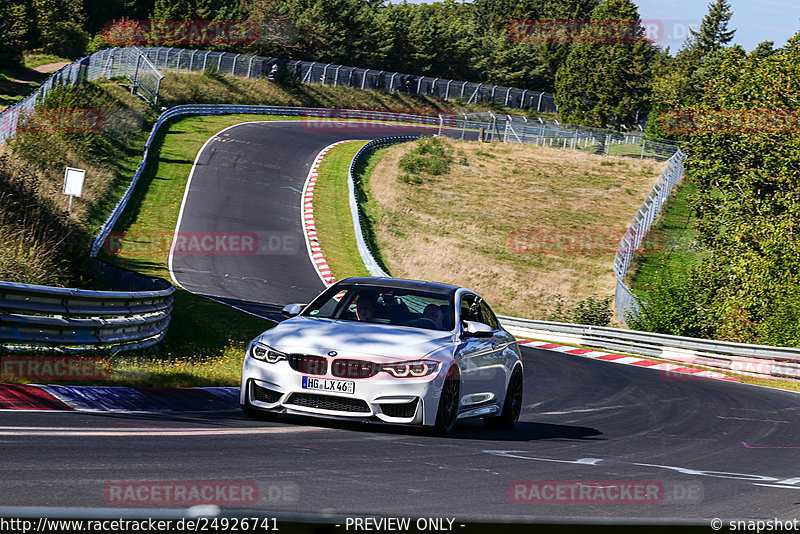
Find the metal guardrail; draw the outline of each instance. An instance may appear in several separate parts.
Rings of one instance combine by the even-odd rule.
[[[348,176],[348,182],[349,202],[355,237],[359,253],[367,269],[372,276],[379,277],[392,277],[382,269],[372,254],[367,244],[363,234],[361,215],[357,200],[355,189],[354,172],[355,168],[368,153],[378,147],[393,144],[410,141],[417,139],[420,136],[394,136],[371,141],[363,146],[354,156],[349,167]]]
[[[687,364],[692,364],[728,370],[737,373],[769,378],[800,378],[800,348],[796,348],[746,344],[669,335],[616,328],[542,321],[499,315],[500,322],[512,333],[520,336],[634,353]]]
[[[43,286],[0,281],[0,343],[9,350],[34,346],[45,349],[72,350],[94,350],[106,348],[114,351],[148,347],[158,343],[165,335],[169,322],[175,288],[165,280],[151,278],[97,261],[98,270],[112,283],[126,289],[115,291],[101,291]]]

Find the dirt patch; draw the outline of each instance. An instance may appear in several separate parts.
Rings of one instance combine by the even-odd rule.
[[[665,165],[653,161],[593,155],[567,150],[531,146],[489,145],[454,141],[454,161],[447,175],[423,177],[423,184],[405,183],[397,166],[401,156],[411,149],[410,143],[389,148],[378,163],[370,180],[370,189],[378,208],[377,237],[383,258],[393,276],[438,281],[469,287],[483,294],[500,313],[536,318],[550,318],[559,294],[568,307],[589,296],[613,296],[615,282],[611,268],[618,241]]]

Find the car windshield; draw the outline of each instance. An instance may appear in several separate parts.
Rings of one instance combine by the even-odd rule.
[[[338,292],[326,292],[321,295],[303,312],[304,316],[386,324],[446,331],[452,330],[454,323],[452,296],[405,289],[364,286],[337,286]]]

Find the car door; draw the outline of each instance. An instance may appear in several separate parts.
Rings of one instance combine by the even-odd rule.
[[[467,337],[462,334],[461,342],[459,349],[458,363],[461,376],[461,402],[462,410],[471,409],[491,401],[496,397],[496,389],[495,384],[497,343],[495,337]],[[472,293],[463,293],[459,300],[459,324],[463,326],[463,320],[471,321],[484,322],[481,311],[479,297]]]
[[[480,302],[482,322],[488,325],[492,328],[493,332],[491,345],[493,350],[492,356],[487,363],[487,381],[489,381],[488,387],[499,399],[504,399],[507,387],[506,383],[514,364],[507,356],[509,353],[509,345],[517,342],[515,338],[501,328],[499,321],[494,313],[485,301]]]

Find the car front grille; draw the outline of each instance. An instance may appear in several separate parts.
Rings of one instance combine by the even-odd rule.
[[[381,365],[370,361],[347,359],[337,359],[332,362],[331,367],[331,374],[336,377],[353,378],[368,378],[378,373],[382,367]]]
[[[356,399],[316,394],[298,393],[293,393],[285,403],[302,407],[322,409],[326,410],[353,413],[370,413],[371,411],[366,402],[360,399]]]
[[[276,403],[282,397],[282,393],[266,388],[260,386],[254,383],[253,384],[253,394],[256,400],[267,403]]]
[[[407,403],[397,404],[380,404],[381,409],[384,414],[390,417],[405,418],[412,418],[416,412],[418,402],[418,398],[412,401]]]
[[[299,354],[288,354],[288,360],[291,368],[294,370],[304,374],[313,375],[323,375],[327,373],[327,359],[323,357],[319,356]]]

